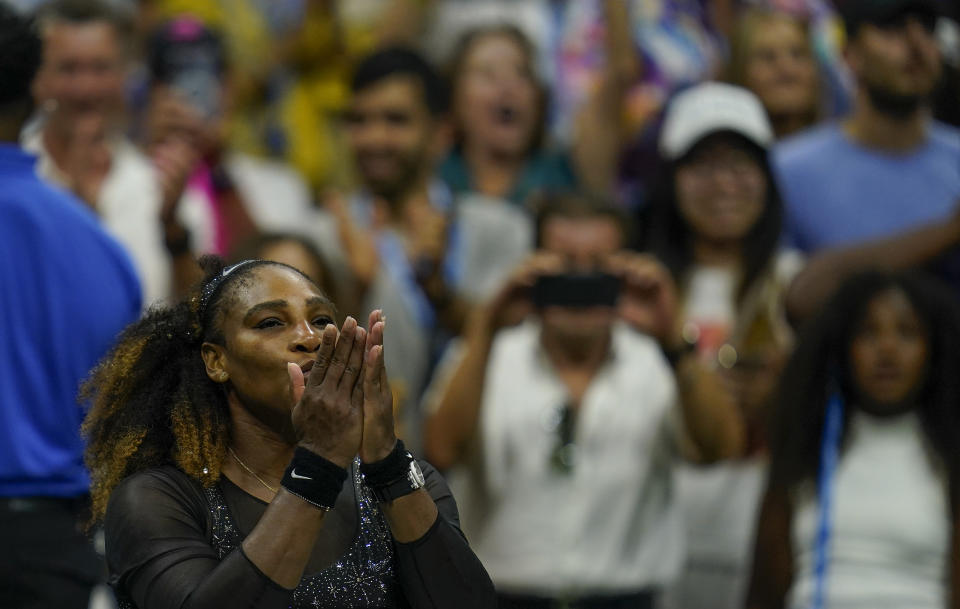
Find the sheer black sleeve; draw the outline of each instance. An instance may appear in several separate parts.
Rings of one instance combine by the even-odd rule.
[[[425,479],[425,487],[435,502],[439,512],[437,520],[425,535],[418,540],[408,543],[395,543],[398,577],[407,600],[413,609],[437,609],[451,607],[466,608],[495,608],[497,604],[493,585],[483,566],[471,549],[459,527],[459,515],[455,500],[442,476],[429,463],[419,460]]]
[[[202,487],[172,466],[139,472],[126,480],[112,493],[105,519],[106,553],[111,582],[120,598],[130,599],[139,609],[200,609],[230,607],[278,609],[289,607],[293,590],[285,590],[261,573],[239,548],[220,560],[209,542],[211,522]]]

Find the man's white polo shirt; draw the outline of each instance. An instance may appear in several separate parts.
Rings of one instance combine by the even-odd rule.
[[[475,529],[471,529],[471,542],[500,591],[548,596],[630,593],[647,588],[662,588],[677,576],[683,556],[682,530],[674,498],[672,464],[678,457],[677,440],[680,419],[676,409],[677,392],[673,373],[655,340],[620,324],[614,325],[611,354],[585,393],[575,423],[576,462],[570,473],[560,473],[551,464],[551,455],[557,446],[556,413],[567,400],[566,390],[541,348],[539,323],[529,322],[501,332],[495,338],[487,368],[479,432],[480,458],[470,474],[483,490]]]

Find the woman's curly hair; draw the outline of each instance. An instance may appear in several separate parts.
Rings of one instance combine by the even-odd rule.
[[[93,371],[81,390],[81,399],[92,404],[82,428],[87,444],[85,459],[91,474],[92,521],[102,520],[111,493],[122,480],[133,473],[151,467],[172,464],[207,487],[219,479],[221,466],[232,434],[225,387],[211,380],[201,357],[201,345],[205,342],[223,344],[222,325],[223,312],[236,298],[237,288],[247,284],[253,271],[263,265],[287,266],[263,260],[249,261],[224,269],[223,260],[207,255],[199,261],[207,275],[186,299],[172,306],[155,306],[122,333],[117,344]]]

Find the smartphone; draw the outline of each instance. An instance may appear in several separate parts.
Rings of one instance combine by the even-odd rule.
[[[591,272],[589,273],[571,273],[551,275],[545,275],[538,277],[534,285],[532,298],[535,306],[539,308],[550,306],[577,307],[612,307],[616,305],[621,289],[621,278],[610,274],[601,272]]]
[[[219,115],[222,95],[220,79],[215,73],[208,69],[192,67],[179,70],[173,76],[170,81],[171,88],[178,92],[200,115],[205,120],[213,120]]]

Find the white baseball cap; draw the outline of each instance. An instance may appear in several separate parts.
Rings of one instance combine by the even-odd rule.
[[[676,95],[669,103],[660,136],[659,145],[661,155],[668,160],[675,160],[683,156],[698,142],[707,136],[720,131],[729,131],[741,135],[765,150],[774,140],[773,132],[762,104],[753,93],[744,88],[717,82],[707,82],[687,89]]]

